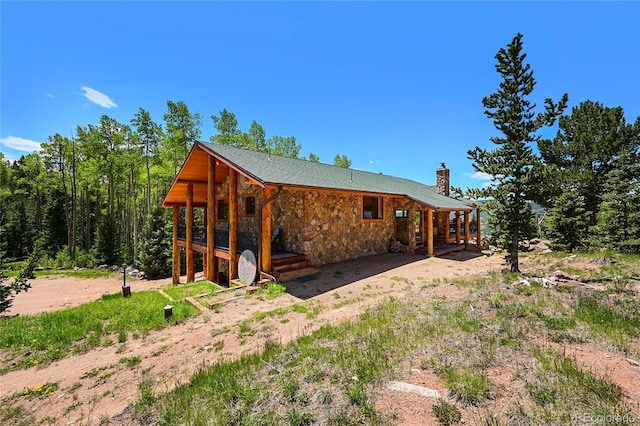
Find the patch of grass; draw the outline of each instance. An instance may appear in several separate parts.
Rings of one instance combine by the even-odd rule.
[[[14,369],[22,369],[37,365],[47,364],[65,357],[71,353],[84,353],[97,347],[112,345],[121,332],[147,332],[153,329],[160,329],[200,314],[197,309],[183,302],[174,302],[173,316],[169,322],[164,319],[163,308],[167,299],[154,291],[147,292],[134,292],[130,298],[123,298],[121,294],[104,295],[99,301],[64,310],[33,315],[4,318],[0,330],[0,348],[6,350],[5,361],[0,369],[0,375]],[[16,358],[15,366],[10,362]]]
[[[229,327],[225,326],[225,327],[218,329],[213,329],[211,333],[212,337],[215,337],[226,333],[230,330]]]
[[[434,415],[438,421],[440,425],[447,426],[454,424],[459,423],[461,419],[461,413],[458,408],[454,405],[442,399],[440,399],[437,404],[432,405],[432,411]]]
[[[350,299],[346,299],[341,302],[335,303],[333,306],[334,309],[338,309],[342,307],[362,301],[362,298],[358,297],[356,298]]]
[[[459,370],[450,366],[444,370],[442,375],[445,385],[458,400],[466,405],[479,406],[483,405],[487,400],[491,398],[492,385],[485,373],[478,373],[468,370]]]
[[[277,309],[269,311],[259,312],[253,314],[253,319],[257,321],[261,321],[266,318],[268,317],[275,316],[281,317],[287,314],[289,310],[286,308],[277,308]]]
[[[83,386],[81,382],[76,382],[69,388],[68,392],[72,393],[73,392]]]
[[[256,293],[258,297],[268,300],[274,299],[282,294],[286,293],[287,289],[283,284],[279,283],[268,283],[257,291]]]
[[[91,378],[95,377],[102,373],[103,372],[108,369],[107,365],[102,367],[96,367],[83,373],[80,377],[80,379]]]
[[[2,404],[0,407],[0,419],[3,423],[7,424],[18,425],[31,425],[35,423],[35,419],[31,416],[25,418],[24,408],[18,405],[16,406],[12,406],[8,404]]]
[[[129,368],[131,369],[135,369],[141,362],[141,361],[140,357],[136,356],[132,357],[124,357],[120,358],[119,363],[124,364]]]
[[[296,409],[291,409],[287,411],[286,416],[287,424],[293,426],[303,426],[310,425],[314,423],[314,417],[313,413],[306,411],[300,411]]]
[[[250,322],[250,321],[246,320],[245,321],[241,321],[238,325],[238,338],[243,338],[249,336],[253,336],[257,331],[257,329],[252,329]]]
[[[306,315],[307,319],[313,319],[317,317],[322,310],[323,309],[322,305],[318,302],[310,302],[308,303],[307,304],[307,310]]]
[[[59,387],[59,383],[48,383],[31,388],[24,389],[23,391],[17,393],[16,396],[25,398],[29,400],[36,399],[44,399],[49,397],[57,391]]]
[[[566,330],[572,328],[576,325],[576,321],[573,317],[565,316],[561,316],[547,315],[541,312],[536,312],[536,316],[545,324],[548,329],[553,330],[559,331]]]
[[[222,289],[222,287],[208,280],[202,280],[204,281],[193,282],[184,284],[172,285],[163,288],[163,291],[168,295],[175,300],[182,300],[188,297],[214,293],[217,291]]]
[[[292,312],[301,313],[305,313],[309,312],[309,310],[306,306],[299,304],[295,304],[290,307],[290,308]]]
[[[536,350],[533,354],[537,362],[535,374],[527,380],[525,387],[536,404],[535,415],[546,423],[563,424],[573,423],[573,416],[577,413],[594,418],[605,418],[615,415],[621,418],[630,417],[622,402],[623,393],[621,388],[609,381],[595,376],[589,372],[580,369],[573,360],[550,350]]]
[[[602,333],[611,338],[618,343],[624,343],[628,337],[637,338],[640,334],[640,305],[637,300],[627,299],[627,302],[623,301],[614,302],[607,299],[594,293],[590,295],[586,295],[579,297],[575,310],[575,316],[577,320],[587,323],[594,331]]]

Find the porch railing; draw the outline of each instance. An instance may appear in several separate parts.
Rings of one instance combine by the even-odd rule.
[[[257,252],[257,236],[253,234],[244,232],[238,232],[238,248],[240,252],[247,249]],[[216,229],[215,234],[215,247],[228,249],[229,245],[229,230],[225,229]],[[207,245],[206,234],[206,229],[203,227],[198,227],[194,226],[192,243],[195,243],[206,246]],[[182,241],[186,241],[186,226],[179,226],[178,231],[178,239]]]

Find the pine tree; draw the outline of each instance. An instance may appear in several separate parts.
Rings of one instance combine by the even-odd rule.
[[[33,272],[37,261],[39,258],[39,250],[37,245],[27,263],[23,268],[15,279],[11,283],[6,283],[7,278],[4,260],[5,258],[4,244],[0,241],[0,313],[3,313],[11,307],[16,294],[24,291],[26,292],[31,286],[27,279],[35,278]]]
[[[609,248],[623,252],[636,253],[640,252],[640,153],[625,152],[616,160],[616,166],[607,176],[606,189],[600,209],[596,231],[596,238],[597,242]]]
[[[545,191],[548,199],[553,199],[565,191],[575,191],[584,199],[585,207],[590,214],[590,225],[595,225],[604,194],[608,191],[605,185],[609,174],[616,166],[617,160],[623,152],[635,152],[640,145],[640,123],[633,124],[627,123],[623,109],[619,107],[611,108],[594,101],[584,101],[572,109],[571,114],[559,118],[557,135],[552,139],[543,139],[538,142],[538,147],[545,164],[557,172],[553,179],[547,179]]]
[[[551,248],[559,250],[565,250],[571,252],[585,245],[588,238],[589,213],[585,209],[584,199],[574,191],[566,191],[558,197],[547,221],[547,235],[552,241]]]
[[[172,244],[171,225],[166,215],[167,210],[159,206],[153,209],[143,229],[139,260],[141,269],[144,271],[147,277],[152,279],[170,276],[171,272],[172,252]]]
[[[110,265],[119,265],[121,258],[121,249],[118,243],[118,232],[116,226],[116,222],[115,215],[107,212],[103,217],[98,227],[97,232],[96,253],[95,258],[100,263]]]
[[[566,107],[567,99],[566,93],[558,104],[554,104],[551,99],[545,99],[545,112],[536,114],[533,109],[537,106],[528,99],[536,84],[530,65],[524,63],[526,56],[522,51],[522,35],[518,33],[506,49],[502,48],[498,51],[496,69],[503,79],[497,91],[482,100],[485,109],[485,115],[492,119],[495,126],[504,136],[492,137],[491,141],[498,146],[492,152],[478,147],[467,152],[476,171],[489,174],[494,178],[492,186],[479,192],[485,197],[493,199],[495,208],[490,213],[493,217],[497,232],[502,236],[501,243],[509,252],[508,258],[511,272],[519,272],[518,252],[520,240],[532,236],[527,234],[532,229],[533,215],[529,202],[533,198],[537,172],[536,166],[540,162],[529,145],[541,138],[534,133],[546,125],[551,125]]]

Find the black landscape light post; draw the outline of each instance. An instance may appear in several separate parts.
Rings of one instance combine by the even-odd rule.
[[[131,289],[129,285],[127,285],[126,280],[126,273],[127,265],[123,263],[122,267],[123,271],[123,284],[122,289],[123,297],[127,298],[132,296],[131,295]]]

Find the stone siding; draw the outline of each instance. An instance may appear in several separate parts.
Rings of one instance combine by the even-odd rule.
[[[383,220],[362,220],[362,195],[335,194],[323,191],[312,191],[284,190],[272,203],[272,230],[279,227],[280,233],[278,240],[281,250],[304,254],[314,266],[318,266],[388,252],[391,240],[395,234],[395,209],[402,209],[414,211],[420,209],[419,205],[410,200],[387,197],[383,197],[384,216]],[[262,198],[262,188],[256,185],[250,185],[243,176],[238,177],[238,206],[239,244],[244,245],[258,246],[258,211]],[[256,196],[256,216],[245,215],[246,196]],[[229,177],[216,190],[216,199],[229,199]],[[217,229],[229,231],[229,221],[217,221]],[[227,262],[220,261],[219,271],[227,272]]]
[[[272,213],[272,228],[279,227],[284,250],[305,254],[310,262],[315,266],[389,252],[390,239],[394,237],[394,204],[391,198],[385,197],[383,203],[384,219],[367,221],[362,219],[362,195],[345,195],[316,191],[285,191],[273,202]]]

